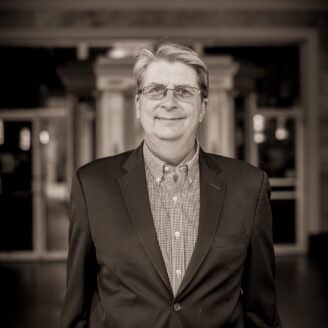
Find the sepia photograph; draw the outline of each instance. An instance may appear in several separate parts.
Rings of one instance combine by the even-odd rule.
[[[121,0],[0,0],[0,328],[15,328],[324,328],[328,326],[328,3],[324,0]]]

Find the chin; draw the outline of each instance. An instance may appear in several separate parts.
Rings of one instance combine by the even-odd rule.
[[[162,127],[158,127],[152,131],[154,132],[153,133],[157,138],[165,140],[172,140],[177,139],[183,135],[181,129],[174,127],[175,128],[171,127],[160,126]]]
[[[156,136],[158,139],[165,140],[173,140],[171,141],[179,139],[181,136],[181,134],[165,133],[158,133],[160,134],[156,134]]]

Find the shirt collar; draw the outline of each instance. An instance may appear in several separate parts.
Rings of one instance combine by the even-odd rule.
[[[199,148],[200,148],[198,140],[196,140],[196,150],[194,155],[191,160],[187,161],[183,160],[175,167],[167,164],[151,152],[145,140],[143,147],[143,151],[145,163],[146,166],[157,183],[159,183],[163,180],[164,174],[164,168],[167,167],[174,169],[182,165],[187,165],[188,169],[187,172],[190,183],[192,182],[196,174],[199,169]]]

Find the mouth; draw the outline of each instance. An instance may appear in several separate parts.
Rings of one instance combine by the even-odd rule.
[[[177,121],[182,120],[185,118],[183,117],[155,117],[155,119],[169,121]]]

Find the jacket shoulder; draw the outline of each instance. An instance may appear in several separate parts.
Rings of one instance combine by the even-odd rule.
[[[221,155],[205,153],[217,166],[223,172],[227,179],[241,183],[243,181],[249,182],[254,181],[261,183],[264,177],[266,177],[266,173],[261,169],[250,164],[242,160],[226,157]]]
[[[114,177],[116,176],[120,176],[124,171],[123,167],[125,163],[133,151],[134,150],[130,150],[125,152],[112,156],[105,157],[94,160],[82,166],[77,169],[77,175],[81,177],[92,176],[102,176],[110,174]]]

